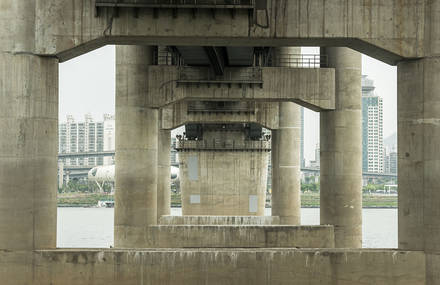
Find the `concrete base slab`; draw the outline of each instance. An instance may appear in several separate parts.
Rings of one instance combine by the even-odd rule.
[[[282,247],[313,248],[334,248],[334,233],[333,226],[277,226],[217,225],[206,226],[200,225],[178,225],[176,226],[151,226],[146,229],[147,248],[254,248]]]
[[[268,284],[310,285],[333,284],[352,285],[361,284],[388,285],[392,284],[407,285],[425,285],[425,256],[423,252],[418,252],[391,250],[295,249],[172,249],[155,250],[76,249],[52,250],[28,252],[0,251],[0,267],[1,285],[21,285],[26,284],[43,285],[114,285],[118,284],[131,285],[152,284],[156,285],[199,284],[263,285]]]
[[[159,225],[280,225],[280,220],[278,216],[168,216],[166,215],[159,218]]]

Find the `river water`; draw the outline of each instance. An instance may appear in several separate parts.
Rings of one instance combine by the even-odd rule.
[[[103,248],[107,248],[113,245],[113,227],[114,209],[110,208],[58,208],[58,222],[57,247],[66,247]],[[363,209],[363,247],[368,248],[397,248],[397,209]],[[303,208],[301,211],[301,220],[303,225],[319,225],[319,209],[315,208]],[[181,208],[172,208],[172,215],[181,215]],[[272,209],[266,209],[265,214],[270,215]]]

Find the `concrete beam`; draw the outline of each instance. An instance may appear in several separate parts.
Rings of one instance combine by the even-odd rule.
[[[249,102],[252,106],[249,112],[234,112],[232,113],[228,111],[222,112],[219,109],[218,112],[191,112],[189,106],[189,101],[183,101],[164,107],[161,112],[162,129],[173,129],[189,123],[207,123],[217,124],[240,123],[257,123],[269,129],[277,129],[279,126],[278,109],[279,103],[275,102]]]
[[[169,285],[174,284],[249,285],[290,284],[295,285],[347,284],[354,285],[425,285],[425,256],[423,252],[391,250],[349,250],[327,249],[166,249],[156,250],[76,249],[60,249],[54,250],[28,252],[0,251],[0,273],[3,285],[42,284],[65,285],[87,284],[100,285],[137,285],[146,284]]]
[[[200,79],[200,84],[192,83],[179,83],[179,68],[175,66],[148,66],[149,94],[155,94],[147,99],[151,107],[160,107],[183,100],[222,100],[241,101],[245,100],[267,102],[284,102],[288,101],[296,103],[317,111],[334,109],[335,80],[334,69],[326,68],[319,69],[307,68],[267,67],[261,68],[263,85],[236,82],[231,84],[234,80],[240,80],[254,70],[250,68],[226,68],[225,71],[232,80],[207,83],[203,83]],[[202,78],[209,73],[209,68],[199,67],[190,69],[191,77]]]
[[[192,10],[179,10],[177,18],[172,10],[161,10],[159,16],[155,17],[152,9],[140,9],[136,18],[132,9],[119,9],[117,16],[112,8],[102,10],[99,17],[95,17],[94,1],[72,0],[37,1],[35,34],[36,42],[34,53],[48,55],[57,55],[62,61],[104,45],[112,44],[163,45],[237,46],[347,46],[366,54],[392,64],[402,59],[429,56],[440,52],[440,45],[430,45],[431,31],[437,29],[426,20],[435,15],[435,11],[431,12],[435,1],[421,0],[362,1],[288,0],[268,0],[268,29],[258,27],[255,22],[264,25],[266,21],[265,12],[260,10],[255,19],[246,11],[237,11],[232,19],[229,11],[219,9],[214,19],[210,10],[198,11],[195,16]],[[1,26],[8,30],[9,26],[6,20]],[[4,45],[10,45],[11,41],[6,41]]]
[[[162,216],[159,220],[159,225],[280,225],[280,218],[277,216]]]

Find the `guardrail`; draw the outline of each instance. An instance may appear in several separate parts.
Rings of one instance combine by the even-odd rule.
[[[255,0],[96,0],[95,5],[98,7],[134,7],[157,8],[184,8],[211,9],[215,8],[230,9],[254,9],[255,5]]]
[[[232,140],[228,141],[210,140],[199,140],[201,141],[193,140],[189,140],[181,139],[176,142],[176,151],[188,151],[192,150],[203,151],[267,151],[267,152],[271,150],[271,142],[267,140],[253,141],[236,141]]]
[[[270,61],[268,65],[275,67],[283,67],[304,68],[315,68],[328,67],[328,59],[327,55],[309,54],[281,54],[283,55],[273,56]]]

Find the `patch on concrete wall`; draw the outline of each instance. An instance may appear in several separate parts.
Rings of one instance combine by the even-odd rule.
[[[200,195],[190,195],[190,203],[193,204],[200,204]]]
[[[251,213],[255,213],[257,212],[258,204],[258,196],[256,195],[249,195],[249,212]]]
[[[198,180],[198,157],[196,156],[189,156],[188,159],[188,174],[189,180],[196,181]]]

